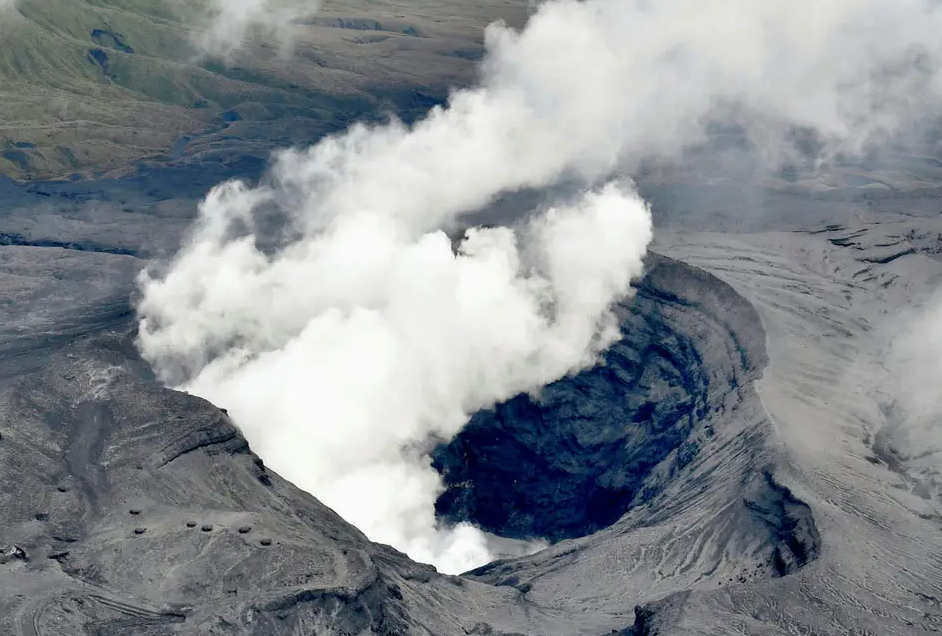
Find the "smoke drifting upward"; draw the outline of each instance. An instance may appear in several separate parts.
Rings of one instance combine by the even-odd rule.
[[[938,291],[923,303],[897,312],[893,327],[899,331],[892,334],[889,344],[881,357],[881,366],[886,374],[881,380],[879,387],[886,398],[888,430],[895,448],[906,458],[923,464],[922,476],[927,476],[925,471],[928,467],[934,482],[940,470],[939,455],[942,451],[942,430],[938,417],[942,410],[942,395],[939,391],[939,379],[942,372],[942,292]]]
[[[238,50],[254,32],[272,38],[282,46],[289,46],[294,41],[296,28],[295,24],[299,19],[314,16],[320,7],[320,0],[210,0],[207,12],[207,25],[197,33],[196,40],[200,50],[211,56],[226,57]]]
[[[585,0],[542,3],[522,32],[496,23],[487,29],[481,84],[452,94],[448,104],[414,125],[355,126],[308,149],[279,152],[268,185],[252,189],[238,182],[219,185],[202,204],[191,238],[164,273],[146,273],[141,277],[140,348],[165,381],[225,405],[267,463],[368,533],[446,571],[461,571],[491,559],[483,534],[468,526],[438,528],[432,506],[441,484],[425,452],[429,437],[452,437],[475,411],[593,364],[619,333],[610,307],[627,295],[651,236],[651,216],[626,177],[644,159],[670,159],[704,140],[710,124],[718,120],[739,124],[770,165],[796,154],[794,130],[815,136],[820,159],[862,150],[913,122],[938,95],[941,12],[934,2],[915,0]],[[563,180],[582,184],[582,195],[505,227],[469,229],[455,251],[444,230],[505,192],[553,185]],[[274,209],[285,227],[274,237],[267,228]]]
[[[219,190],[202,205],[203,221],[192,244],[163,281],[145,279],[141,342],[148,357],[167,373],[180,368],[194,377],[184,388],[228,407],[261,457],[290,480],[313,493],[375,540],[393,544],[418,559],[457,573],[491,559],[482,534],[469,527],[437,531],[433,507],[440,483],[420,445],[431,435],[452,437],[474,411],[540,386],[593,361],[595,355],[618,336],[617,325],[608,310],[612,301],[626,295],[631,277],[641,272],[641,256],[651,235],[649,215],[643,203],[614,185],[586,194],[576,206],[551,209],[533,219],[518,235],[508,228],[470,229],[456,253],[444,232],[411,233],[395,215],[367,209],[338,216],[324,231],[306,236],[270,257],[259,253],[249,237],[233,241],[223,239],[234,216],[249,211],[253,194],[231,184]]]

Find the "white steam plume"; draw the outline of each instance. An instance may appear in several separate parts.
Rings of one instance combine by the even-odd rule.
[[[941,9],[925,0],[555,0],[542,4],[521,33],[496,23],[487,29],[482,81],[476,88],[458,91],[417,125],[358,126],[305,150],[278,154],[270,185],[253,189],[237,183],[220,185],[203,203],[194,233],[165,275],[142,276],[140,347],[163,379],[226,405],[265,461],[377,539],[449,571],[462,570],[490,559],[482,533],[466,525],[450,530],[436,527],[432,503],[441,485],[422,447],[431,434],[447,438],[460,429],[472,412],[590,365],[618,333],[609,307],[628,292],[651,234],[649,211],[623,180],[599,186],[648,158],[670,158],[704,139],[706,125],[717,116],[737,121],[769,161],[789,158],[791,129],[813,129],[825,156],[857,151],[907,125],[938,97]],[[470,230],[455,254],[442,229],[510,190],[554,185],[563,178],[585,184],[583,196],[516,226]],[[287,218],[285,232],[274,239],[263,229],[274,207]]]
[[[888,408],[886,429],[882,432],[887,438],[887,442],[879,442],[891,447],[896,454],[907,463],[907,473],[932,484],[935,495],[942,494],[939,478],[942,474],[942,420],[942,393],[939,389],[942,375],[942,290],[937,290],[926,302],[895,312],[893,328],[897,330],[879,361],[886,374],[881,380],[879,386]]]
[[[195,379],[184,388],[227,406],[258,453],[275,469],[325,502],[376,540],[398,546],[413,557],[456,573],[491,560],[483,534],[467,525],[444,533],[436,529],[433,506],[441,484],[421,449],[408,450],[432,434],[450,439],[474,411],[543,385],[593,361],[596,354],[618,337],[617,323],[608,311],[612,302],[626,294],[651,235],[650,218],[643,202],[613,185],[586,195],[577,205],[549,210],[531,221],[520,237],[508,228],[469,230],[456,255],[445,233],[410,234],[396,217],[368,210],[344,214],[321,233],[308,236],[268,259],[247,239],[224,241],[224,225],[252,194],[230,184],[217,190],[202,206],[202,222],[192,242],[163,281],[145,279],[140,343],[159,369],[197,362]]]
[[[196,43],[202,52],[215,57],[227,57],[242,47],[253,34],[258,34],[275,40],[281,48],[290,47],[296,36],[296,24],[299,19],[311,17],[317,13],[321,4],[320,0],[210,0],[207,6],[206,24],[196,32]]]

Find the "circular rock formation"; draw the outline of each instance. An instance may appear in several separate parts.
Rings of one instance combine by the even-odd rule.
[[[604,363],[544,388],[536,398],[524,394],[476,415],[452,441],[434,450],[432,463],[442,475],[446,488],[435,503],[438,515],[449,522],[470,521],[488,531],[513,538],[541,537],[554,540],[588,535],[617,521],[627,510],[660,492],[670,475],[689,463],[699,451],[698,438],[711,434],[708,423],[699,427],[720,397],[765,367],[764,333],[754,308],[722,281],[698,269],[664,257],[651,256],[645,277],[637,283],[637,294],[619,307],[623,337],[605,353]]]

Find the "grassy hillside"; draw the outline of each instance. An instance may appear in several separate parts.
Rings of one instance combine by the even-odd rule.
[[[141,161],[155,162],[263,154],[273,146],[306,142],[351,120],[395,105],[397,110],[420,109],[443,95],[447,85],[471,80],[483,26],[497,17],[522,23],[526,3],[522,0],[487,0],[478,4],[421,0],[326,3],[316,17],[299,26],[294,54],[283,56],[282,42],[267,41],[261,33],[226,62],[201,56],[194,44],[204,11],[198,0],[20,0],[15,9],[0,14],[0,173],[20,179],[63,178],[77,174],[120,172]]]

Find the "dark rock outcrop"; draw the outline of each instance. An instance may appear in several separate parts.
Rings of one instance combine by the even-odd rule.
[[[111,61],[106,51],[100,48],[92,48],[87,51],[86,60],[100,70],[105,77],[112,78],[113,76],[113,72],[111,66]]]
[[[125,42],[124,36],[109,29],[93,29],[91,32],[91,40],[100,46],[107,47],[130,54],[134,54],[134,49]]]
[[[820,536],[810,508],[800,500],[786,487],[776,482],[771,472],[765,471],[763,475],[763,480],[755,491],[755,495],[745,500],[746,506],[765,527],[771,536],[775,546],[772,553],[772,566],[774,575],[781,577],[796,572],[802,567],[816,558],[820,549]]]

